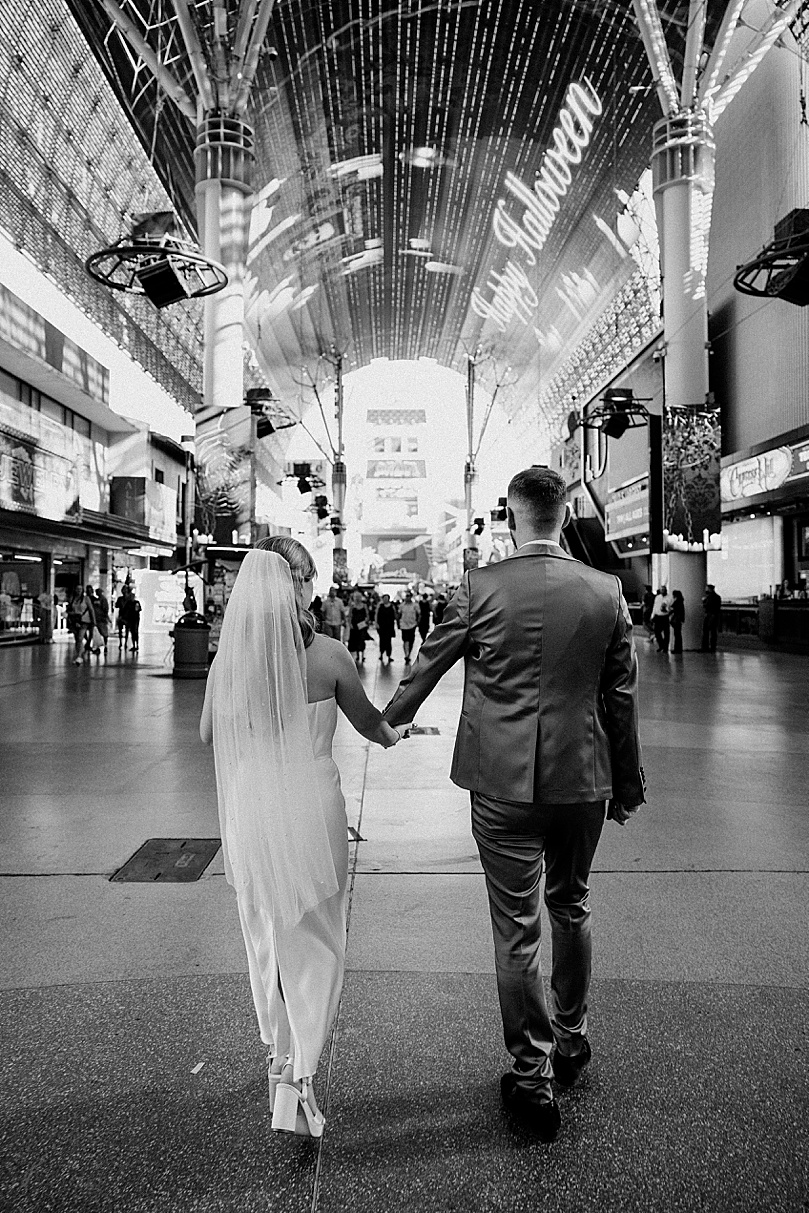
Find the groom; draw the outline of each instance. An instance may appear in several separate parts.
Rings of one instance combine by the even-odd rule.
[[[461,656],[465,662],[465,689],[450,778],[471,792],[472,828],[486,878],[494,940],[497,981],[506,1045],[515,1063],[501,1081],[502,1098],[511,1112],[545,1142],[555,1139],[561,1119],[550,1081],[573,1086],[592,1056],[587,1034],[587,998],[592,966],[588,877],[606,814],[621,824],[644,802],[645,783],[638,735],[637,668],[629,613],[617,579],[570,558],[557,541],[570,516],[564,479],[550,468],[533,467],[515,475],[508,486],[507,519],[516,550],[507,560],[467,572],[441,623],[423,645],[413,669],[402,682],[383,716],[393,726],[410,721],[440,679]],[[551,1010],[546,1006],[540,967],[540,880],[544,860],[546,876],[544,898],[552,924]]]

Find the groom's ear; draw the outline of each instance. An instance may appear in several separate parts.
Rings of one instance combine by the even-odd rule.
[[[510,532],[514,533],[516,530],[516,521],[512,509],[509,507],[507,507],[507,525]]]
[[[560,529],[565,529],[571,521],[573,512],[571,503],[568,501],[565,505],[565,509]]]

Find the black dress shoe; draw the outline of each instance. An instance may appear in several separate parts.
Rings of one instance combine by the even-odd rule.
[[[561,1118],[558,1106],[555,1100],[541,1102],[532,1099],[518,1088],[514,1074],[510,1072],[501,1077],[501,1093],[504,1106],[520,1123],[523,1127],[544,1142],[551,1142],[555,1140],[561,1124]]]
[[[566,1056],[560,1053],[557,1046],[552,1059],[552,1066],[555,1079],[560,1085],[569,1087],[575,1084],[584,1070],[590,1063],[592,1052],[588,1039],[583,1037],[583,1047],[580,1052],[571,1056]]]

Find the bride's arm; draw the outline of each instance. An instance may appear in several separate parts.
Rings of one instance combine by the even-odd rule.
[[[332,662],[335,676],[335,693],[338,705],[354,728],[364,737],[386,748],[393,746],[401,739],[400,733],[385,722],[381,713],[368,699],[358,674],[354,660],[342,644],[330,645],[329,657]]]
[[[205,745],[211,745],[213,741],[212,707],[214,671],[214,665],[212,665],[208,672],[205,696],[200,721],[199,730],[201,739]]]

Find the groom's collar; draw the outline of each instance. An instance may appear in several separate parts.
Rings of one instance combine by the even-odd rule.
[[[573,559],[558,542],[545,539],[526,542],[510,555],[509,559],[520,557],[541,555],[567,559]]]

